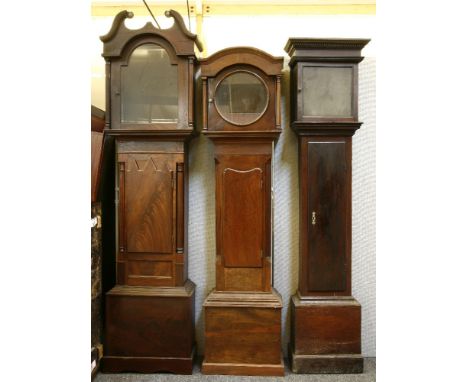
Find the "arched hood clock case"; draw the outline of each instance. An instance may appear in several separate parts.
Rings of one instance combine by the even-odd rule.
[[[155,28],[150,22],[138,30],[129,30],[124,24],[125,19],[134,16],[125,10],[117,15],[109,33],[101,38],[104,44],[103,56],[106,61],[106,136],[114,139],[115,154],[116,244],[115,262],[116,266],[116,284],[106,295],[105,320],[105,343],[102,370],[106,372],[119,372],[124,371],[151,372],[164,371],[191,375],[195,351],[194,332],[194,299],[195,285],[187,278],[187,234],[188,176],[187,172],[188,142],[194,134],[194,67],[196,60],[194,46],[202,47],[196,36],[187,30],[180,15],[171,9],[165,15],[174,19],[174,25],[168,29]]]

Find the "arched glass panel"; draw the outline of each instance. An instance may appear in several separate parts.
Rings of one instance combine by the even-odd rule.
[[[121,119],[122,123],[154,123],[177,122],[178,116],[178,98],[177,75],[177,65],[171,65],[168,54],[165,49],[158,45],[154,44],[144,44],[134,50],[127,67],[122,67],[121,78]]]
[[[216,89],[215,96],[215,104],[218,111],[222,118],[231,123],[238,125],[246,125],[254,122],[261,117],[267,108],[268,100],[268,91],[265,84],[257,75],[248,72],[240,71],[227,75],[219,84]]]

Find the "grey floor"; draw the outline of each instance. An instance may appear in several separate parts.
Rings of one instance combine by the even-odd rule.
[[[364,363],[364,374],[346,374],[339,375],[335,374],[321,375],[303,375],[291,373],[289,368],[286,364],[286,373],[285,377],[245,377],[223,376],[212,376],[202,375],[200,372],[199,362],[194,368],[193,375],[186,376],[182,375],[162,374],[105,374],[99,373],[96,377],[93,382],[153,382],[166,381],[170,382],[189,381],[214,381],[218,382],[229,381],[260,381],[264,382],[277,381],[299,381],[322,382],[376,382],[376,358],[365,358]]]

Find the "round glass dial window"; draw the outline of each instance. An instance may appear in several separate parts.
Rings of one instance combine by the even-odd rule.
[[[221,117],[230,123],[237,125],[247,125],[252,123],[259,119],[267,109],[268,103],[268,91],[263,79],[252,73],[243,71],[239,71],[228,75],[219,83],[215,91],[215,95],[214,99],[215,105]]]

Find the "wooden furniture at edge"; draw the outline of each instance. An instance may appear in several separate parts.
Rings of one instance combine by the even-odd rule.
[[[202,86],[203,120],[203,133],[213,141],[215,153],[216,181],[216,287],[207,297],[204,303],[205,321],[205,352],[201,370],[205,374],[254,375],[284,375],[281,345],[281,297],[272,286],[271,177],[274,142],[281,132],[280,121],[280,81],[284,58],[272,56],[255,48],[237,47],[220,51],[200,61],[200,74]]]
[[[164,14],[175,19],[170,29],[159,29],[148,23],[139,30],[128,30],[124,24],[125,19],[133,17],[132,12],[122,11],[116,16],[108,34],[100,38],[104,43],[103,56],[106,61],[106,136],[112,138],[115,144],[116,254],[116,285],[106,293],[104,357],[100,368],[104,372],[171,372],[191,375],[195,353],[194,326],[194,299],[195,285],[187,278],[188,143],[194,134],[194,66],[196,62],[194,46],[203,49],[197,37],[186,29],[182,17],[171,9]]]
[[[290,55],[291,87],[291,124],[299,139],[300,217],[300,254],[299,287],[291,302],[291,331],[290,356],[293,373],[361,373],[363,369],[363,358],[361,352],[361,306],[351,295],[351,168],[352,136],[362,123],[358,121],[358,64],[362,59],[361,50],[370,40],[356,39],[333,39],[289,38],[284,50]]]
[[[91,366],[92,370],[91,375],[93,379],[99,369],[99,363],[102,356],[102,281],[101,275],[102,263],[102,253],[101,216],[101,201],[99,197],[99,191],[101,183],[101,176],[103,152],[103,131],[105,124],[105,112],[91,105],[91,216],[93,223],[91,231]]]

